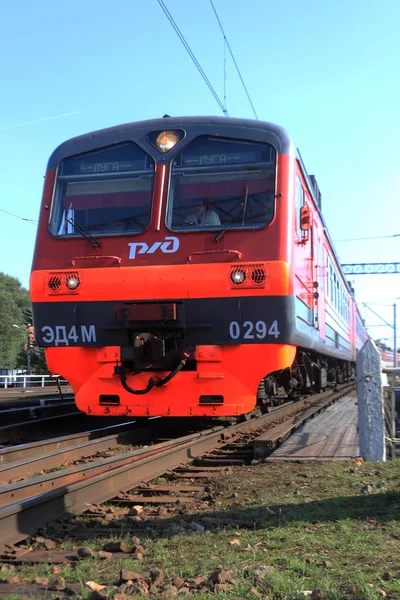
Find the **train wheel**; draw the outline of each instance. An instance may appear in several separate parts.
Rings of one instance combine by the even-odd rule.
[[[269,413],[272,409],[273,405],[273,401],[272,398],[270,398],[265,402],[263,402],[259,405],[260,407],[261,414],[265,414]]]
[[[259,407],[261,414],[269,413],[273,405],[273,401],[272,397],[267,394],[265,380],[263,379],[260,383],[257,390],[257,406]]]
[[[238,423],[242,423],[251,420],[252,416],[252,413],[245,413],[247,414],[243,414],[238,417],[237,420]]]

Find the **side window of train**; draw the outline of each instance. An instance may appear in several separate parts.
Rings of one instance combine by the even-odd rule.
[[[326,257],[326,250],[322,239],[320,239],[321,247],[321,256],[320,275],[321,287],[324,294],[327,290],[327,283],[326,281],[327,275],[326,262],[327,264]]]
[[[301,239],[306,236],[306,231],[301,229],[301,210],[305,203],[305,193],[304,188],[302,184],[301,178],[297,175],[296,182],[296,226],[298,235]]]
[[[329,260],[329,298],[332,305],[334,304],[335,287],[334,272],[333,265],[331,260]]]
[[[329,264],[328,271],[328,295],[330,303],[337,313],[347,325],[349,322],[349,299],[347,289],[342,282],[338,272],[331,258],[328,259]]]

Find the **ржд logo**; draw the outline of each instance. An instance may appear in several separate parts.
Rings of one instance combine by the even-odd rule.
[[[179,248],[179,238],[172,236],[166,236],[164,241],[160,242],[154,242],[149,248],[148,244],[144,242],[128,243],[129,249],[129,259],[135,259],[138,254],[153,254],[159,249],[164,253],[172,253],[176,252]]]

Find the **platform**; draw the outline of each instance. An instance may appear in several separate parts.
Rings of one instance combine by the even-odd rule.
[[[50,386],[42,387],[36,386],[38,387],[18,387],[0,388],[0,404],[2,401],[19,400],[31,398],[42,398],[58,396],[59,392],[57,386]],[[63,394],[70,395],[73,389],[69,386],[62,386],[62,390]]]
[[[300,462],[323,461],[343,461],[350,460],[359,456],[358,423],[357,397],[353,395],[348,395],[327,408],[324,412],[305,423],[286,441],[265,460],[270,461],[293,461]]]

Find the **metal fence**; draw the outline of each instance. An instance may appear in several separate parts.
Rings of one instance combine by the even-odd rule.
[[[58,386],[58,381],[61,386],[69,385],[67,380],[63,379],[57,375],[42,375],[38,374],[34,375],[20,374],[16,375],[13,374],[9,375],[0,375],[0,388],[3,389],[14,388],[41,387],[43,388],[53,386]]]

